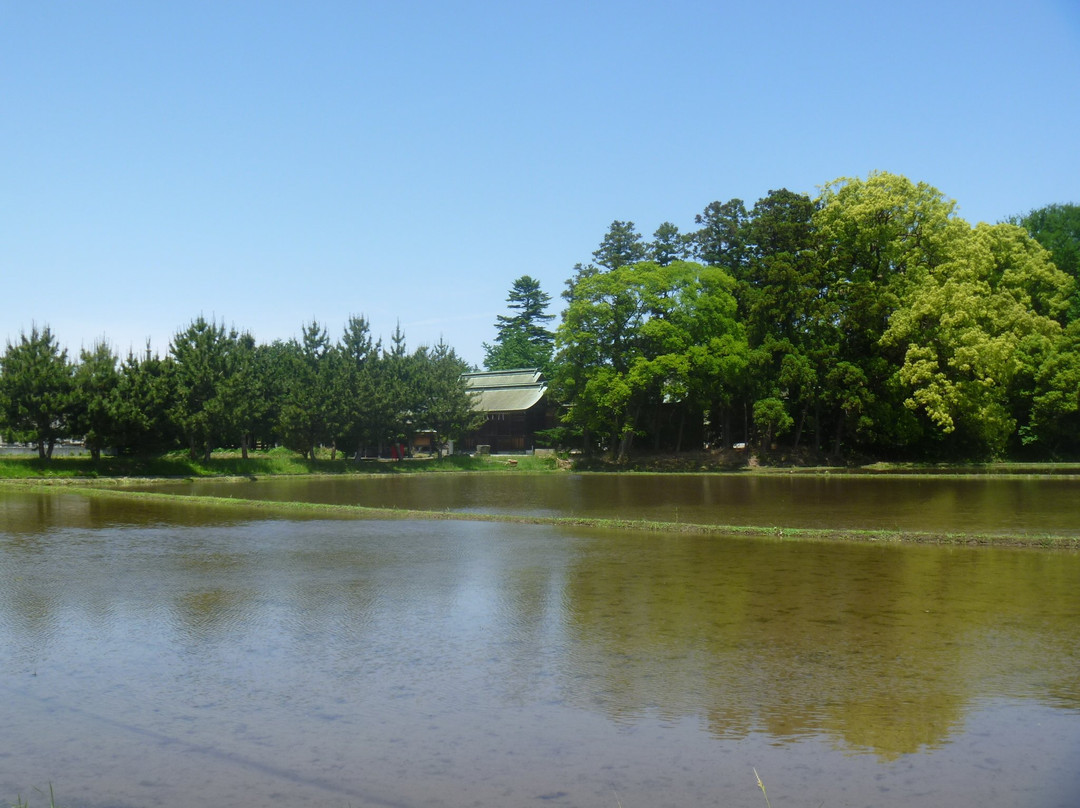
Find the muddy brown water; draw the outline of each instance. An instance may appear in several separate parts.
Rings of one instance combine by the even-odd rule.
[[[0,800],[40,802],[50,782],[63,806],[615,806],[764,806],[753,770],[761,774],[772,806],[1075,806],[1080,804],[1080,553],[1061,551],[800,542],[487,523],[253,518],[178,504],[0,490]],[[1076,535],[1076,481],[942,481],[942,486],[844,488],[844,482],[787,480],[725,491],[707,478],[510,478],[391,479],[367,487],[343,480],[231,487],[232,495],[422,507],[650,518],[677,505],[682,520],[738,524],[769,514],[791,526],[917,526],[934,531],[1006,524],[1005,530]]]

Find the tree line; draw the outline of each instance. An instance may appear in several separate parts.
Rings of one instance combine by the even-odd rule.
[[[514,281],[493,343],[483,345],[488,370],[538,366],[548,379],[558,426],[547,434],[551,445],[625,457],[636,448],[660,452],[751,443],[763,449],[891,459],[976,459],[1005,456],[1076,457],[1080,446],[1080,206],[1052,205],[1000,223],[969,225],[940,190],[893,173],[827,183],[816,198],[784,189],[771,191],[748,208],[740,198],[708,204],[687,234],[665,221],[647,242],[631,222],[614,220],[589,263],[576,265],[562,294],[566,309],[552,330],[551,297],[527,274]],[[473,427],[477,417],[460,374],[469,369],[447,344],[408,351],[399,327],[386,345],[373,338],[365,318],[351,317],[337,343],[317,321],[304,325],[300,339],[259,345],[251,335],[198,317],[174,337],[166,356],[129,354],[122,362],[103,341],[70,362],[46,326],[21,335],[0,358],[0,425],[8,439],[35,443],[42,458],[64,437],[81,437],[95,457],[105,446],[136,454],[186,447],[194,458],[218,446],[285,445],[311,458],[319,445],[364,456],[429,431],[436,447]]]
[[[284,445],[313,460],[318,446],[354,453],[357,459],[370,453],[381,454],[392,444],[412,445],[419,431],[428,433],[434,450],[474,425],[476,415],[462,377],[468,366],[443,342],[409,351],[399,326],[387,346],[374,338],[364,317],[351,317],[336,343],[318,321],[303,325],[301,338],[259,345],[251,335],[199,317],[175,335],[164,358],[149,351],[120,360],[105,340],[81,351],[77,362],[71,362],[47,326],[33,329],[8,346],[0,362],[0,418],[6,439],[35,444],[40,458],[49,458],[58,440],[80,437],[96,461],[106,446],[120,453],[145,454],[186,448],[193,459],[207,459],[215,447],[239,447],[246,459],[250,447]]]
[[[783,189],[772,191],[748,209],[740,199],[711,203],[694,219],[698,229],[683,235],[673,223],[662,224],[647,243],[630,222],[614,221],[589,264],[577,265],[563,295],[567,306],[554,335],[553,379],[556,398],[563,404],[562,440],[625,457],[634,445],[665,452],[706,444],[755,443],[763,447],[901,459],[972,459],[1026,453],[1052,457],[1080,451],[1080,293],[1077,288],[1077,248],[1080,243],[1080,207],[1058,204],[1003,223],[971,225],[956,215],[955,203],[931,186],[885,172],[827,183],[816,199]]]

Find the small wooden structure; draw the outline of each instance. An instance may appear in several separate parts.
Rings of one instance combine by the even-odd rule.
[[[539,370],[534,368],[467,373],[463,377],[474,396],[475,408],[487,416],[480,428],[462,437],[461,448],[468,452],[476,452],[479,446],[489,446],[492,453],[523,453],[535,448],[537,431],[550,428],[554,422],[546,398],[547,387]]]

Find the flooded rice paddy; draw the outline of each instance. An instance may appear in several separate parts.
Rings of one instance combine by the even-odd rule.
[[[1074,806],[1080,803],[1080,554],[1062,551],[801,542],[493,523],[248,517],[182,504],[0,489],[0,799],[48,803],[34,789],[53,785],[63,806],[605,806],[761,806],[755,768],[773,806]],[[864,480],[754,480],[724,477],[427,476],[422,478],[199,484],[196,493],[416,508],[659,519],[677,507],[684,521],[747,524],[769,517],[782,526],[843,526],[1077,534],[1077,481],[944,480]]]

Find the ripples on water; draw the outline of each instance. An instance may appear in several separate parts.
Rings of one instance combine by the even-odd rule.
[[[753,805],[761,801],[751,770],[762,773],[773,805],[1074,806],[1080,791],[1080,556],[1064,553],[806,544],[450,522],[232,521],[164,506],[3,494],[0,540],[0,731],[6,740],[0,755],[0,798],[53,782],[62,804],[103,806],[258,805]]]

